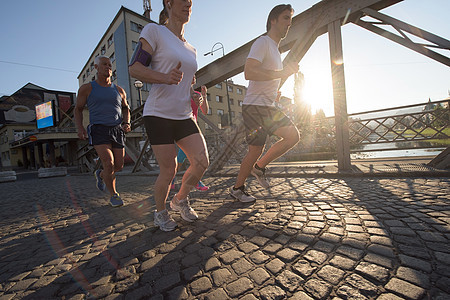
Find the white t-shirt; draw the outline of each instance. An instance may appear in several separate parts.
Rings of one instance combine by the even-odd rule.
[[[170,119],[178,120],[187,119],[192,117],[191,101],[191,86],[194,75],[197,71],[196,50],[193,46],[186,42],[182,41],[171,32],[166,26],[149,23],[143,29],[140,36],[148,42],[154,51],[149,69],[163,73],[167,73],[177,66],[178,62],[182,63],[180,70],[183,72],[183,79],[178,85],[156,84],[152,84],[143,112],[143,116],[155,116]]]
[[[261,62],[264,69],[273,70],[283,70],[283,65],[277,43],[267,35],[263,35],[256,39],[252,46],[247,59],[251,58]],[[245,98],[243,104],[250,105],[273,106],[277,96],[277,92],[281,81],[281,79],[273,79],[275,80],[263,81],[258,81],[250,80]]]

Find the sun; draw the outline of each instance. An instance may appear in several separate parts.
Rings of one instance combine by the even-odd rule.
[[[317,111],[322,109],[328,117],[334,115],[333,97],[331,76],[325,72],[319,70],[303,69],[301,72],[303,79],[297,81],[297,86],[295,86],[294,74],[289,78],[282,87],[281,90],[282,94],[293,99],[295,94],[295,89],[298,89],[299,96],[302,101],[310,106],[313,114]]]

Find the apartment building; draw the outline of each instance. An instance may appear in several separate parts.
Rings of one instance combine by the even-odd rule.
[[[227,83],[223,82],[209,88],[208,91],[207,98],[209,106],[209,110],[206,117],[220,129],[224,129],[230,125],[230,113],[231,115],[231,123],[235,125],[242,116],[242,105],[247,89],[244,85],[234,84],[232,80],[228,80]],[[210,133],[212,129],[199,117],[199,125],[203,133],[206,134]],[[228,97],[230,105],[228,105]],[[228,87],[228,93],[226,92]]]
[[[142,15],[128,9],[122,6],[118,12],[95,48],[84,66],[78,76],[79,86],[95,79],[96,71],[94,67],[94,60],[96,56],[103,55],[110,57],[112,64],[112,79],[114,83],[124,88],[127,94],[130,105],[132,109],[138,108],[140,103],[144,103],[148,96],[151,85],[144,83],[142,88],[138,89],[135,85],[136,79],[130,76],[128,70],[128,63],[139,40],[140,33],[144,26],[150,22],[156,23]],[[232,117],[231,122],[241,115],[241,107],[246,91],[246,87],[236,84],[230,79],[227,83],[223,82],[209,88],[208,93],[208,98],[210,109],[206,117],[220,128],[226,128],[230,124],[229,117],[230,112]],[[212,129],[208,125],[199,118],[199,126],[206,135]],[[230,101],[230,111],[228,107],[228,98]],[[226,86],[228,86],[228,96],[227,98],[227,90]]]
[[[138,89],[135,85],[136,79],[130,76],[128,70],[128,64],[130,59],[139,40],[140,32],[147,23],[154,22],[146,17],[128,9],[122,6],[118,12],[95,48],[89,57],[86,63],[77,77],[80,86],[91,81],[95,80],[96,72],[94,65],[94,61],[95,57],[102,55],[108,56],[111,60],[112,64],[112,81],[123,88],[126,92],[131,109],[137,108],[141,102],[147,98],[150,85],[144,83],[142,87]]]

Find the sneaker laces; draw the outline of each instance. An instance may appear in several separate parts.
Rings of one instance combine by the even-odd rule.
[[[249,193],[245,191],[245,187],[244,185],[235,189],[236,190],[240,190],[244,195],[249,196],[251,195]]]

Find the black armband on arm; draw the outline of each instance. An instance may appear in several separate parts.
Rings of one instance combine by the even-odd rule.
[[[152,59],[152,55],[146,51],[142,49],[142,45],[141,41],[139,41],[136,47],[131,59],[129,63],[129,66],[132,66],[135,62],[139,62],[143,65],[147,67],[150,65]]]

